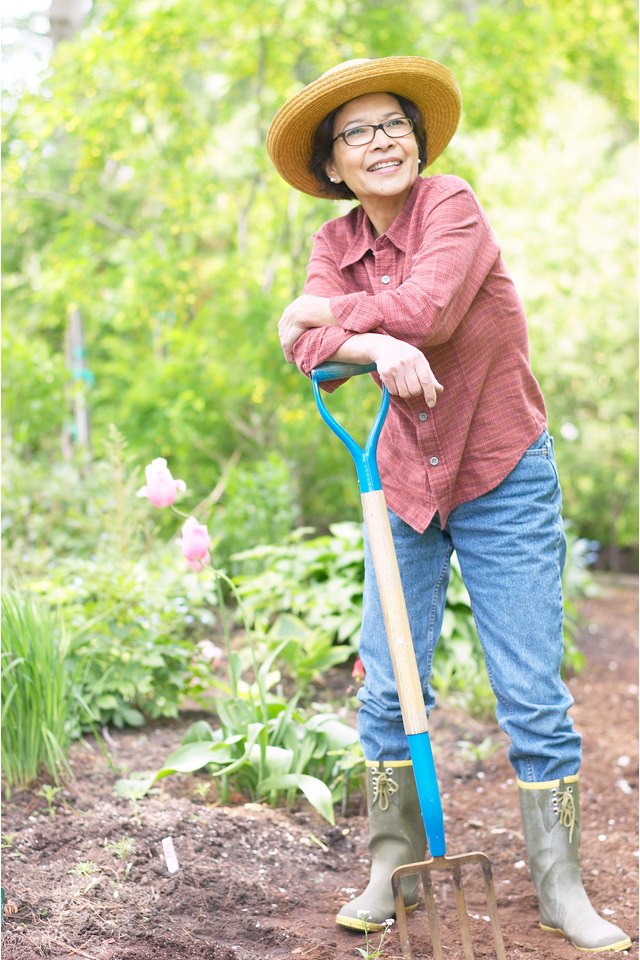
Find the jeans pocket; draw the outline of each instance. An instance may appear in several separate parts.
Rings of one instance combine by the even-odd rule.
[[[549,457],[552,453],[552,440],[546,428],[524,453],[523,457],[540,456],[544,456]]]
[[[559,486],[559,477],[557,467],[555,460],[553,440],[546,428],[529,448],[524,452],[521,462],[522,465],[530,464],[532,471],[534,468],[534,464],[544,461],[548,464],[553,480],[553,489],[551,495],[554,496]],[[545,466],[543,469],[545,475],[549,475]]]

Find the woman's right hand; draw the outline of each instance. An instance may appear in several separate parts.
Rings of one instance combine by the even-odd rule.
[[[417,348],[400,340],[387,336],[376,337],[375,355],[371,358],[375,361],[380,378],[391,394],[405,398],[423,396],[427,405],[431,408],[435,406],[439,394],[445,389],[436,378],[424,354]]]
[[[417,348],[403,341],[384,334],[365,333],[355,334],[346,341],[329,359],[342,362],[364,364],[374,361],[382,381],[392,395],[408,398],[422,396],[429,407],[435,406],[438,396],[444,389],[435,376],[424,354]]]

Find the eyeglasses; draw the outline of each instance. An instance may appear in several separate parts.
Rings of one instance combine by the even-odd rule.
[[[389,138],[396,139],[409,135],[414,129],[413,121],[407,117],[397,117],[375,125],[362,125],[353,127],[340,133],[332,139],[333,144],[339,139],[343,139],[348,146],[358,146],[365,145],[373,141],[377,130],[381,129]]]

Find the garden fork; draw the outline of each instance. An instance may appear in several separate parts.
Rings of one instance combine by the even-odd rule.
[[[462,866],[479,865],[482,872],[485,893],[497,960],[507,960],[498,917],[495,889],[490,862],[485,854],[477,852],[454,856],[446,856],[443,815],[428,727],[428,721],[384,494],[378,471],[376,458],[377,444],[389,407],[389,393],[383,385],[381,404],[365,445],[362,449],[329,412],[321,396],[320,383],[376,371],[375,364],[359,365],[327,362],[314,369],[311,376],[315,399],[321,416],[348,449],[355,463],[361,494],[361,499],[400,703],[404,728],[407,734],[421,810],[429,847],[430,859],[396,868],[391,877],[397,919],[404,960],[414,960],[400,882],[403,877],[417,874],[422,881],[431,936],[433,960],[444,960],[444,951],[431,874],[447,871],[451,874],[456,908],[460,926],[465,960],[474,960],[474,951],[462,880]]]

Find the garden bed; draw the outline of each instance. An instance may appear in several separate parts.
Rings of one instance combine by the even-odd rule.
[[[186,714],[179,721],[155,723],[141,730],[111,731],[108,758],[90,741],[74,745],[71,757],[75,778],[49,802],[37,791],[17,793],[3,805],[3,885],[6,897],[2,942],[4,960],[29,960],[42,957],[93,960],[285,960],[345,960],[358,957],[365,938],[336,928],[333,917],[350,888],[361,887],[367,875],[366,821],[354,800],[353,809],[332,828],[303,802],[293,812],[233,798],[233,806],[213,803],[207,776],[173,776],[161,781],[157,792],[137,803],[116,797],[113,784],[126,772],[159,767],[195,717]],[[569,681],[576,703],[572,714],[584,736],[585,757],[582,772],[583,877],[596,905],[635,939],[628,956],[637,957],[638,857],[637,581],[603,581],[600,596],[581,602],[583,621],[580,644],[587,657],[586,670]],[[515,781],[503,748],[486,759],[471,760],[458,741],[505,743],[495,723],[474,721],[449,704],[432,717],[432,736],[441,783],[450,853],[484,849],[493,863],[501,919],[509,960],[550,960],[577,957],[575,948],[538,930],[535,897],[526,868]],[[466,885],[477,958],[492,957],[478,877],[469,873]],[[463,958],[446,890],[441,891],[447,959]],[[426,915],[421,909],[409,918],[416,958],[429,957]],[[322,697],[337,689],[342,700],[350,679],[347,668],[332,671]],[[180,868],[169,874],[161,843],[171,836]],[[381,957],[394,960],[402,954],[393,929],[384,945]]]

